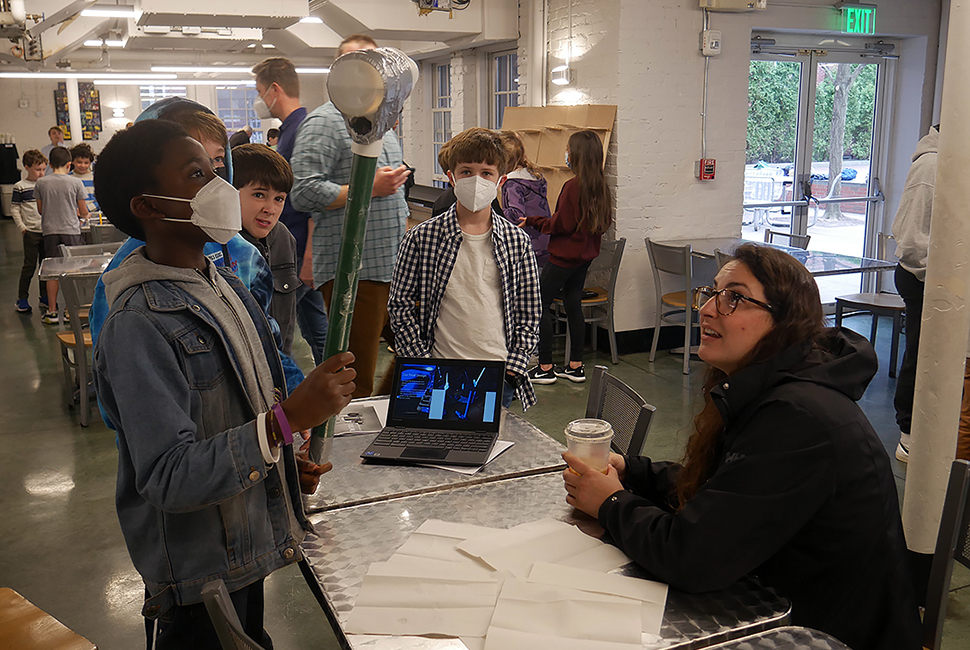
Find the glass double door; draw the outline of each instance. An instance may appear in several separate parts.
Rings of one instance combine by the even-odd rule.
[[[797,48],[772,47],[770,52],[752,53],[750,65],[742,237],[763,242],[766,229],[791,234],[797,237],[774,236],[774,241],[821,251],[871,257],[877,256],[878,225],[882,218],[882,196],[879,184],[882,112],[885,99],[887,61],[863,43],[847,43],[839,39],[840,51],[824,50],[822,45]],[[823,294],[859,291],[859,275],[827,279],[819,285]],[[803,235],[811,236],[805,246]]]

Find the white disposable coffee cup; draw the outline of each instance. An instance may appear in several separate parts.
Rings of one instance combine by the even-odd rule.
[[[604,473],[607,472],[613,432],[611,425],[604,420],[587,418],[573,421],[568,424],[565,430],[565,434],[568,451],[592,468]]]

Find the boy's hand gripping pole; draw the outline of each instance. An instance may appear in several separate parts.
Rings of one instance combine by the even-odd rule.
[[[330,307],[329,329],[323,357],[328,358],[348,349],[368,214],[377,161],[383,147],[383,137],[397,122],[403,105],[418,78],[418,66],[401,51],[392,48],[352,51],[338,58],[331,67],[327,84],[330,99],[343,116],[352,141],[353,158],[336,273]],[[310,458],[319,465],[328,461],[333,438],[335,417],[331,417],[325,424],[313,429],[310,446]]]

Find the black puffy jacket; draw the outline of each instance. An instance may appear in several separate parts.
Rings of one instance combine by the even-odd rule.
[[[715,473],[680,511],[673,507],[672,488],[679,465],[628,457],[624,490],[609,497],[599,511],[599,520],[621,549],[659,579],[690,592],[722,589],[749,572],[792,601],[792,623],[828,632],[855,650],[914,650],[920,647],[918,612],[909,575],[895,483],[886,451],[857,403],[877,369],[876,355],[867,340],[849,330],[831,329],[813,346],[809,341],[736,373],[710,391],[726,425],[719,439]]]

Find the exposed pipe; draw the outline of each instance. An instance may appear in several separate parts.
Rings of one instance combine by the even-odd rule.
[[[14,20],[17,24],[25,25],[26,19],[25,0],[10,0],[8,4]]]

